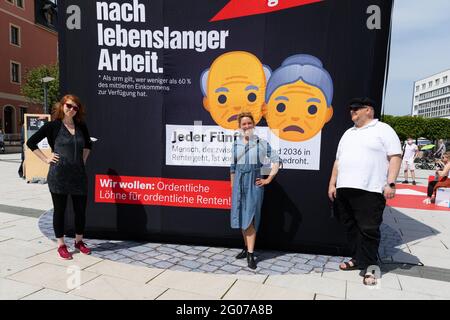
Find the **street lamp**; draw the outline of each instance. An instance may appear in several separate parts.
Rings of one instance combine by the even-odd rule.
[[[48,114],[48,94],[47,83],[55,80],[55,78],[47,76],[41,79],[41,80],[44,86],[44,113],[47,114]]]

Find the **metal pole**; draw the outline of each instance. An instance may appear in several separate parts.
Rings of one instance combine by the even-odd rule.
[[[48,114],[48,110],[47,93],[47,85],[45,81],[44,83],[44,113],[47,114]]]

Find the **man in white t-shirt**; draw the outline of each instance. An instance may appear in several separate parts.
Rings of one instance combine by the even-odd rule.
[[[408,170],[410,171],[412,179],[412,184],[416,186],[415,177],[415,170],[414,172],[415,166],[414,161],[418,155],[419,154],[419,150],[416,144],[413,143],[413,140],[410,136],[407,140],[407,142],[404,147],[404,156],[403,154],[402,164],[404,172],[404,178],[405,180],[401,183],[408,183]]]
[[[332,174],[330,179],[328,195],[334,206],[340,221],[344,224],[351,249],[352,259],[340,265],[340,270],[366,269],[363,281],[365,285],[375,285],[377,280],[372,271],[373,266],[378,265],[378,251],[380,240],[380,228],[383,213],[387,199],[392,199],[395,195],[395,183],[400,169],[402,152],[400,140],[394,130],[388,125],[374,118],[374,102],[368,98],[356,98],[349,103],[351,118],[355,125],[346,131],[340,140]]]

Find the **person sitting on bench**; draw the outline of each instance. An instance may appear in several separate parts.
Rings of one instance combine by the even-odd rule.
[[[442,170],[437,170],[436,172],[437,180],[431,181],[428,183],[427,198],[423,202],[426,204],[430,204],[435,202],[436,192],[438,188],[450,188],[450,181],[449,177],[450,169],[450,151],[445,152],[442,158],[442,162],[444,166]]]

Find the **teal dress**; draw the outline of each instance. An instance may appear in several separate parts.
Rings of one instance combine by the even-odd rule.
[[[253,221],[256,231],[259,228],[264,191],[264,187],[259,187],[255,184],[257,178],[270,174],[270,163],[280,163],[280,159],[275,151],[273,151],[269,143],[255,136],[253,136],[248,143],[244,143],[243,137],[238,137],[233,144],[232,151],[232,163],[230,168],[230,172],[235,174],[232,192],[231,221],[231,227],[235,229],[247,229]]]

